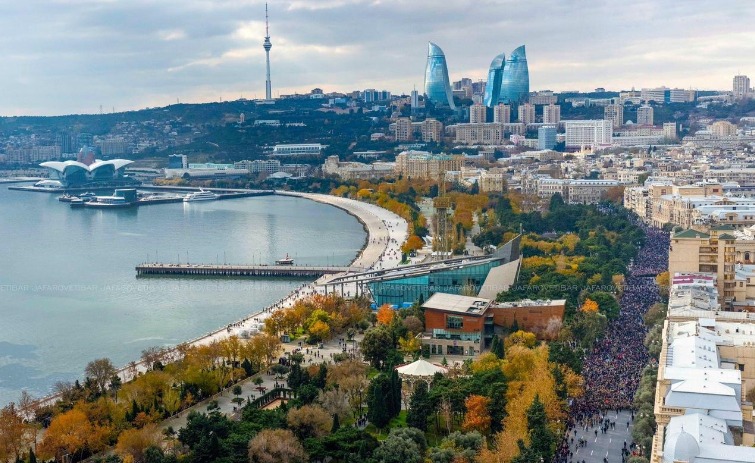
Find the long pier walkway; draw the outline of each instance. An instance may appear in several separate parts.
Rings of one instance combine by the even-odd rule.
[[[243,277],[300,277],[304,278],[317,277],[329,274],[354,273],[365,270],[358,267],[318,266],[270,265],[232,265],[224,264],[218,265],[200,264],[144,263],[136,266],[137,276],[155,275],[178,276],[220,276]]]

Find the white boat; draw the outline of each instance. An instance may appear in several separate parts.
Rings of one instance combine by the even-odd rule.
[[[217,194],[207,190],[201,189],[197,192],[191,193],[186,195],[183,200],[185,202],[203,201],[214,200],[218,199],[220,196]]]
[[[293,265],[294,263],[294,259],[290,258],[288,254],[286,254],[286,257],[282,259],[279,259],[275,261],[276,265]]]

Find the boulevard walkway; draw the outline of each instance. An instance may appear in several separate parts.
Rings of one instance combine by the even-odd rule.
[[[569,449],[573,455],[571,461],[575,462],[596,463],[622,463],[622,451],[625,442],[628,450],[633,441],[631,435],[633,424],[630,411],[623,410],[618,414],[614,410],[607,413],[606,418],[616,425],[612,429],[610,426],[604,435],[596,422],[596,426],[588,426],[587,430],[583,427],[577,427],[576,432],[572,431],[569,436]],[[579,445],[580,438],[586,442],[583,447]]]

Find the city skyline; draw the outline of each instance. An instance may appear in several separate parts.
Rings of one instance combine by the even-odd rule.
[[[618,1],[602,2],[541,1],[534,5],[523,2],[458,2],[437,8],[428,0],[402,4],[396,1],[324,0],[271,2],[270,13],[275,17],[276,51],[271,64],[276,70],[275,96],[318,88],[343,92],[367,88],[385,88],[398,95],[422,86],[427,41],[436,42],[445,51],[451,82],[464,77],[486,80],[490,59],[511,43],[527,44],[531,90],[591,90],[599,86],[612,90],[661,86],[730,91],[734,74],[755,75],[751,58],[755,53],[755,42],[742,12],[749,4],[740,0],[723,8],[696,0],[680,6],[638,1],[629,12]],[[0,44],[6,63],[1,78],[0,115],[46,115],[89,113],[132,110],[183,102],[197,103],[224,100],[265,98],[265,52],[258,42],[265,37],[264,1],[118,2],[44,0],[34,4],[10,3],[2,6],[2,25],[7,34]]]

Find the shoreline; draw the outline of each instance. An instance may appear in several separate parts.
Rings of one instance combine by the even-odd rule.
[[[366,235],[363,245],[351,262],[351,266],[367,269],[379,264],[384,268],[397,266],[400,261],[400,247],[408,236],[408,225],[405,220],[392,212],[373,204],[327,194],[275,191],[276,195],[301,198],[336,207],[357,219],[362,225]],[[243,318],[231,322],[227,325],[194,338],[167,349],[168,355],[175,354],[177,345],[187,345],[194,346],[207,344],[224,339],[233,335],[240,335],[245,331],[251,335],[257,334],[253,330],[259,328],[272,311],[291,306],[299,299],[321,292],[317,288],[320,284],[338,275],[325,275],[312,282],[304,283],[274,303],[256,310]],[[147,371],[142,361],[133,361],[117,370],[116,374],[125,382],[132,380],[137,374]],[[37,406],[49,405],[57,401],[59,394],[51,394],[36,401]],[[398,259],[387,257],[397,255]],[[168,361],[177,360],[169,357]]]

